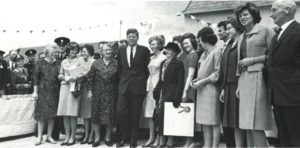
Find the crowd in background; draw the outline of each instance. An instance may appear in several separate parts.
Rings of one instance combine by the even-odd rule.
[[[226,146],[231,147],[269,147],[269,143],[264,132],[278,130],[277,146],[287,147],[292,146],[300,146],[300,121],[298,117],[300,112],[300,24],[294,19],[297,6],[293,0],[276,0],[272,6],[270,15],[278,27],[273,29],[259,24],[261,20],[260,11],[254,3],[248,2],[236,8],[234,12],[235,18],[218,22],[218,31],[216,35],[211,27],[203,27],[195,36],[192,32],[174,36],[172,41],[167,43],[163,35],[156,35],[149,38],[150,51],[147,47],[138,44],[139,32],[135,29],[127,29],[126,40],[121,40],[113,47],[107,42],[99,42],[98,46],[101,52],[96,54],[93,46],[88,44],[81,46],[65,37],[55,39],[56,45],[47,45],[37,62],[34,58],[36,51],[30,49],[26,53],[30,62],[24,65],[24,57],[15,51],[10,51],[8,61],[1,60],[1,95],[8,94],[32,94],[37,99],[34,117],[38,123],[38,133],[36,145],[43,144],[43,129],[47,124],[47,134],[46,141],[55,145],[61,131],[66,135],[61,145],[73,145],[77,142],[75,138],[77,123],[77,118],[83,118],[85,132],[80,144],[90,144],[94,147],[100,146],[100,125],[105,125],[105,136],[104,141],[107,146],[113,146],[112,135],[115,127],[119,133],[119,139],[116,146],[121,147],[128,145],[136,148],[139,134],[140,117],[146,118],[149,129],[149,138],[143,147],[174,147],[174,137],[163,135],[165,102],[172,102],[174,107],[178,108],[181,102],[195,103],[195,131],[203,133],[203,147],[219,147],[221,133],[223,133]],[[193,147],[193,142],[197,138],[185,137],[183,147]],[[83,66],[84,71],[74,77],[70,71]],[[215,45],[220,41],[224,41],[224,45],[221,49]]]

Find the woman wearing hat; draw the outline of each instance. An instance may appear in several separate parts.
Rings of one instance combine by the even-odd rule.
[[[204,53],[201,56],[198,63],[199,67],[197,78],[192,81],[191,86],[195,89],[197,89],[196,120],[197,123],[202,124],[204,137],[204,147],[218,147],[219,143],[220,135],[220,104],[219,99],[220,91],[218,86],[216,83],[219,78],[220,64],[221,54],[221,50],[215,46],[218,40],[216,35],[207,30],[212,30],[208,27],[204,27],[198,34],[201,46],[205,49]]]
[[[77,78],[72,77],[69,72],[72,69],[77,68],[81,66],[84,66],[82,57],[77,56],[77,55],[79,51],[79,46],[76,42],[71,42],[69,46],[67,48],[67,52],[69,53],[69,57],[68,58],[63,60],[61,64],[60,74],[59,75],[59,79],[61,80],[60,95],[59,99],[57,115],[63,117],[66,136],[65,140],[64,141],[61,145],[74,145],[76,141],[75,142],[75,137],[77,121],[77,117],[79,116],[80,106],[80,96],[74,95],[73,94],[70,90],[70,84],[74,83],[75,85]]]
[[[60,82],[58,78],[60,67],[60,61],[55,59],[55,54],[57,47],[53,45],[48,45],[44,50],[45,58],[38,61],[35,66],[33,78],[34,82],[34,90],[33,95],[37,100],[35,106],[34,118],[38,121],[38,139],[35,145],[40,145],[43,139],[42,136],[44,127],[47,122],[47,135],[46,142],[50,143],[55,144],[56,142],[51,135],[53,131],[54,125],[54,119],[56,118],[58,101],[59,95]]]
[[[10,78],[12,90],[12,94],[30,94],[30,92],[31,84],[29,83],[28,76],[28,72],[26,68],[24,68],[24,57],[21,55],[17,55],[14,59],[15,64],[16,62],[16,67],[11,73],[11,80]]]
[[[166,47],[165,46],[166,51],[165,51],[167,59],[162,62],[160,66],[160,72],[159,81],[154,89],[153,94],[153,96],[156,101],[158,113],[158,127],[159,141],[155,142],[155,146],[166,146],[166,139],[163,135],[164,109],[164,103],[167,102],[173,102],[173,106],[176,108],[179,107],[181,101],[184,85],[184,68],[183,63],[176,58],[178,53],[180,53],[180,50],[177,44],[173,43],[168,43]],[[173,145],[172,143],[170,146]]]

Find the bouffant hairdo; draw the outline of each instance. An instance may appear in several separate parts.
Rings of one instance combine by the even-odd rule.
[[[200,40],[205,43],[210,43],[208,44],[215,45],[217,43],[218,39],[216,35],[214,34],[213,30],[209,27],[205,27],[201,29],[198,33],[197,37],[202,39]]]
[[[198,31],[197,36],[198,39],[200,36],[203,36],[203,34],[214,34],[214,32],[212,28],[210,27],[203,27],[202,29]]]
[[[236,30],[237,31],[240,33],[242,33],[244,31],[244,27],[240,24],[236,18],[233,18],[227,21],[227,26],[229,24],[233,25],[231,26],[234,27]]]
[[[234,10],[234,12],[239,23],[240,23],[239,16],[244,10],[248,10],[251,15],[252,15],[254,24],[256,24],[260,22],[261,21],[261,17],[260,12],[257,6],[252,2],[249,2],[245,3],[245,4],[238,7]]]
[[[194,49],[197,49],[198,44],[196,38],[196,36],[194,34],[190,33],[186,33],[184,34],[183,34],[182,38],[183,42],[185,39],[189,39]]]
[[[181,35],[177,35],[173,37],[172,42],[176,41],[180,43],[184,42],[183,41],[182,36]]]
[[[160,35],[155,35],[157,36],[153,36],[149,38],[149,43],[150,45],[152,41],[156,40],[159,46],[159,50],[163,50],[163,48],[165,43],[165,39]]]
[[[87,49],[88,52],[90,56],[93,56],[94,54],[94,47],[93,46],[89,44],[85,44],[81,49],[82,51],[84,48]]]

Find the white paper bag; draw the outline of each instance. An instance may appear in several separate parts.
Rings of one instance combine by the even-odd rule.
[[[194,107],[194,103],[182,103],[181,102],[180,107],[176,108],[173,107],[173,103],[169,102],[166,102],[165,104],[164,115],[164,135],[173,136],[178,136],[193,137],[194,135],[194,111],[195,113]]]

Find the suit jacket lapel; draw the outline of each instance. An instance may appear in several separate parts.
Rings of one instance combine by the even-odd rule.
[[[125,62],[128,67],[129,68],[130,68],[129,63],[127,56],[127,48],[128,47],[124,48],[123,53],[125,58]],[[122,50],[121,49],[121,51],[122,51]]]
[[[278,48],[277,47],[282,41],[283,40],[285,39],[287,35],[289,35],[293,30],[297,23],[295,21],[291,23],[286,29],[280,37],[278,41],[277,42],[275,41],[276,44],[274,45],[274,49]]]

